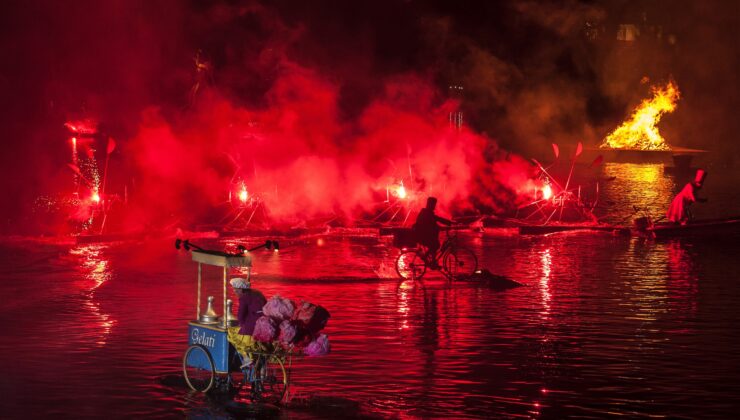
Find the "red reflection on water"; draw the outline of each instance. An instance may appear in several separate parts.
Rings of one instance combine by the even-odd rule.
[[[106,344],[107,338],[116,322],[110,315],[105,313],[100,309],[100,305],[95,298],[95,293],[97,289],[108,281],[111,277],[110,262],[104,255],[105,246],[101,245],[87,245],[70,249],[70,254],[79,258],[80,260],[79,268],[85,281],[81,285],[83,294],[86,298],[83,305],[97,322],[92,322],[80,323],[80,327],[92,329],[91,337],[97,337],[95,343],[101,346]]]
[[[426,296],[424,284],[419,281],[407,280],[400,282],[397,287],[397,311],[400,321],[399,330],[404,330],[409,328],[409,319],[413,307],[418,306],[421,301],[421,308],[415,308],[417,309],[426,310]]]
[[[551,299],[550,286],[549,284],[550,280],[552,265],[552,260],[551,249],[548,248],[541,252],[540,257],[541,275],[539,281],[539,287],[543,309],[540,313],[543,318],[545,319],[549,318],[550,310],[550,303]]]
[[[678,240],[663,242],[649,242],[638,240],[631,242],[630,249],[635,255],[636,261],[642,262],[643,266],[639,275],[633,274],[629,279],[628,285],[631,291],[627,296],[637,309],[634,315],[637,319],[651,322],[667,318],[678,319],[680,327],[671,331],[683,333],[687,332],[682,321],[693,318],[697,311],[697,299],[699,278],[695,264],[689,251],[692,245]]]
[[[669,305],[673,311],[684,319],[695,317],[698,309],[697,297],[698,293],[699,277],[693,260],[687,249],[687,245],[678,240],[673,240],[666,244],[669,279],[668,291]],[[686,328],[675,330],[675,332],[687,333],[691,331]]]

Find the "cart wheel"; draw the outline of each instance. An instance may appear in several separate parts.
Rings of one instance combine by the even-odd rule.
[[[251,383],[252,388],[251,393],[254,399],[275,404],[281,403],[288,386],[288,377],[282,360],[278,358],[269,357],[271,358],[260,358],[255,365],[254,377]]]
[[[401,253],[396,260],[396,271],[401,278],[409,280],[420,280],[426,272],[426,265],[422,257],[414,250],[409,250]]]
[[[456,278],[459,276],[469,276],[473,274],[477,268],[477,257],[470,249],[464,248],[456,248],[444,257],[444,267],[451,278]]]
[[[206,392],[213,387],[215,380],[215,368],[213,360],[207,349],[204,346],[195,344],[189,347],[186,351],[183,358],[183,374],[188,385],[192,390],[200,392]]]

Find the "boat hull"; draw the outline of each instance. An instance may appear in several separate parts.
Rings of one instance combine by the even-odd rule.
[[[659,223],[638,232],[638,234],[646,234],[657,239],[669,238],[692,237],[734,238],[740,237],[740,217],[722,219],[698,220],[683,225],[672,223]]]
[[[546,225],[519,225],[519,233],[523,235],[538,235],[571,231],[589,231],[615,233],[625,233],[629,232],[626,228],[618,226],[608,225],[573,224],[572,224],[550,224]]]

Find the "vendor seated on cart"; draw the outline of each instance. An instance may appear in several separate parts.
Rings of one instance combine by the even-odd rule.
[[[239,299],[239,305],[237,315],[239,326],[228,327],[228,339],[244,359],[244,364],[242,368],[250,364],[252,359],[250,353],[256,350],[260,350],[261,343],[255,341],[252,336],[257,319],[261,316],[262,310],[266,303],[266,299],[262,293],[252,288],[249,279],[239,278],[232,278],[230,283]]]

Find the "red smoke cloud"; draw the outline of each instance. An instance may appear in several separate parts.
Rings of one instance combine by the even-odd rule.
[[[363,109],[358,118],[347,121],[341,119],[338,110],[339,88],[311,70],[292,64],[275,82],[267,93],[265,106],[252,108],[235,105],[214,89],[201,93],[196,107],[173,119],[165,120],[157,109],[146,110],[138,133],[130,144],[129,150],[139,174],[135,194],[139,196],[136,218],[163,221],[171,215],[191,214],[197,220],[226,202],[234,179],[243,179],[251,195],[260,197],[272,221],[292,223],[317,217],[336,215],[352,220],[367,217],[377,211],[388,194],[387,189],[403,182],[409,193],[407,206],[416,210],[429,195],[438,196],[442,212],[472,210],[471,193],[477,196],[476,202],[498,211],[516,203],[511,193],[502,199],[493,195],[505,190],[515,194],[528,178],[529,165],[521,159],[492,165],[484,159],[484,151],[493,141],[464,128],[458,131],[448,125],[448,115],[458,104],[442,100],[430,83],[414,75],[400,76],[386,82],[383,91]]]

